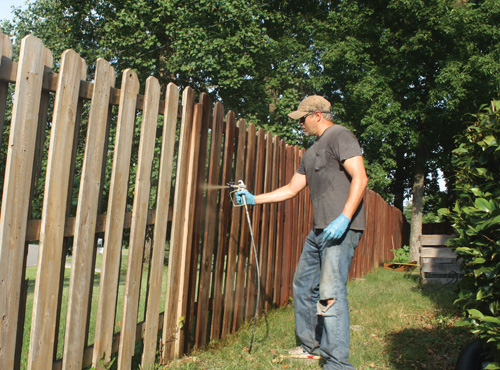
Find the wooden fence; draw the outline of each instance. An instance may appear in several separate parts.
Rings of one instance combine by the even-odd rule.
[[[242,178],[254,194],[270,190],[289,182],[304,150],[284,144],[283,140],[237,118],[220,103],[211,104],[207,95],[201,93],[196,102],[193,89],[185,87],[180,100],[178,87],[171,83],[162,87],[158,79],[148,77],[143,94],[135,71],[123,71],[119,89],[115,87],[116,74],[110,63],[98,58],[92,82],[88,81],[86,62],[71,49],[61,55],[58,74],[52,71],[53,56],[35,36],[23,38],[18,61],[13,63],[10,39],[0,33],[2,56],[0,67],[0,133],[4,133],[0,163],[5,163],[0,222],[0,369],[76,369],[91,365],[101,369],[116,353],[117,369],[130,369],[137,342],[142,341],[142,368],[149,369],[158,361],[167,361],[229,334],[254,315],[256,300],[256,256],[260,262],[262,297],[259,312],[286,304],[292,295],[291,281],[304,239],[311,227],[311,208],[307,189],[292,200],[283,203],[252,207],[252,223],[259,257],[250,248],[248,227],[242,209],[232,206],[227,190],[216,187]],[[360,277],[390,257],[390,249],[402,246],[403,215],[369,190],[365,197],[368,226],[353,262],[351,277]],[[29,243],[40,246],[34,282],[27,280]],[[102,260],[97,267],[99,240],[103,240]]]

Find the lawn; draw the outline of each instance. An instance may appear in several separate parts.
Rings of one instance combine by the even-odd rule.
[[[454,286],[431,285],[423,287],[419,282],[418,273],[407,273],[388,270],[380,268],[361,279],[351,280],[348,285],[351,315],[351,361],[356,369],[394,369],[399,370],[426,369],[439,370],[454,369],[460,348],[473,339],[466,329],[453,326],[459,319],[459,314],[453,306],[456,293]],[[196,351],[168,365],[165,369],[321,369],[321,363],[309,360],[292,360],[280,357],[286,354],[287,349],[295,346],[293,305],[276,310],[259,319],[252,352],[248,353],[252,328],[250,323],[233,335],[218,343],[213,343],[204,351]]]
[[[23,343],[21,361],[21,369],[26,369],[27,365],[33,301],[35,280],[36,276],[36,267],[30,267],[26,269],[26,277],[29,281],[26,308],[26,317],[23,336]],[[69,285],[71,272],[70,268],[71,262],[71,257],[66,258],[66,266],[63,287],[61,318],[58,335],[57,358],[61,358],[63,353],[64,336]],[[90,316],[88,344],[94,343],[95,327],[99,291],[100,271],[102,260],[102,255],[97,253],[96,260],[96,271],[94,278],[92,300],[92,307]],[[122,254],[116,318],[115,323],[115,333],[120,331],[121,327],[125,281],[127,267],[128,255],[127,250],[124,249]],[[144,321],[148,271],[148,265],[145,264],[142,273],[141,294],[138,315],[138,321]],[[164,294],[166,290],[166,279],[163,279],[163,295],[161,301],[161,311],[164,311]]]
[[[467,330],[453,325],[459,320],[459,312],[452,306],[456,295],[456,286],[438,285],[421,286],[417,272],[405,273],[380,268],[361,279],[354,279],[348,283],[351,317],[351,361],[356,369],[392,369],[401,370],[426,369],[453,370],[460,348],[473,339]],[[252,330],[252,323],[248,323],[236,333],[219,342],[213,342],[205,350],[198,350],[163,367],[157,364],[156,369],[169,370],[180,369],[321,369],[321,364],[316,361],[287,359],[282,357],[288,349],[297,345],[294,332],[293,300],[289,306],[269,312],[258,320],[252,352],[248,352]],[[59,335],[58,357],[61,357],[64,338],[65,310],[70,269],[67,269],[64,284],[62,319]],[[120,329],[121,305],[127,257],[126,253],[122,259],[122,265],[116,331]],[[26,321],[23,346],[22,368],[26,368],[30,323],[30,317]],[[139,320],[143,318],[144,308],[146,269],[143,273],[143,279]],[[96,308],[100,274],[96,272],[92,306]],[[28,298],[27,316],[31,317],[33,288],[34,283],[30,283]],[[89,342],[93,341],[95,314],[94,308],[91,315]],[[140,369],[140,353],[135,356],[133,368]],[[27,270],[27,278],[34,281],[35,267]],[[99,256],[95,267],[99,268],[101,256]]]

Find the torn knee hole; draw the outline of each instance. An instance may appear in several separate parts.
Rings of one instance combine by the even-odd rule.
[[[320,314],[320,315],[327,312],[334,304],[336,302],[336,298],[329,298],[325,299],[320,299],[318,303],[318,314]]]

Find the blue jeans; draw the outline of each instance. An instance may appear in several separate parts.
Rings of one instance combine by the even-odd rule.
[[[295,274],[293,283],[295,312],[296,334],[306,351],[319,354],[325,359],[324,369],[355,369],[349,362],[350,328],[346,285],[349,271],[354,252],[362,235],[359,231],[348,230],[341,240],[322,242],[323,233],[313,229],[307,237],[304,246]],[[328,301],[334,299],[333,305],[328,305]]]

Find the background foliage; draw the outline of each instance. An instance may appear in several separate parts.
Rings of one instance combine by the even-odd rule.
[[[458,237],[450,241],[462,261],[464,275],[460,284],[461,288],[458,304],[463,308],[466,315],[465,324],[470,325],[471,331],[480,337],[490,348],[496,362],[487,368],[500,369],[500,203],[500,174],[498,168],[500,157],[500,101],[494,101],[491,108],[486,108],[475,116],[476,120],[465,133],[457,138],[458,148],[454,150],[453,163],[456,170],[456,184],[457,200],[452,210],[442,210],[451,218]]]
[[[288,142],[308,146],[311,142],[286,115],[306,95],[315,93],[324,95],[332,101],[336,122],[349,126],[357,134],[363,147],[372,189],[402,210],[404,199],[412,195],[413,176],[418,173],[426,177],[425,194],[427,211],[432,211],[452,201],[452,195],[440,193],[437,181],[439,170],[450,185],[453,180],[449,154],[453,147],[453,137],[464,130],[464,114],[476,111],[480,105],[499,95],[500,79],[500,3],[495,0],[458,1],[454,0],[387,1],[383,0],[312,1],[284,0],[217,0],[195,1],[164,0],[37,0],[30,3],[26,10],[17,10],[14,22],[3,24],[2,30],[18,39],[30,33],[40,37],[57,58],[64,49],[72,48],[88,61],[91,73],[93,60],[102,57],[114,64],[117,73],[129,67],[137,71],[141,81],[154,74],[165,86],[170,80],[182,88],[188,85],[200,92],[206,92],[242,117],[280,136]]]

